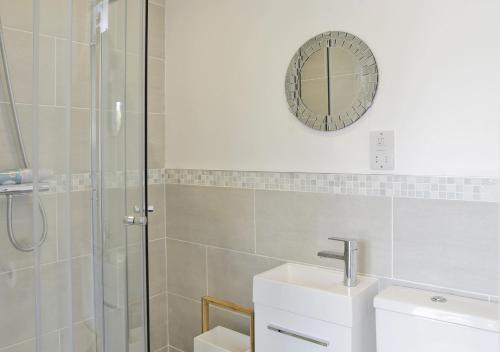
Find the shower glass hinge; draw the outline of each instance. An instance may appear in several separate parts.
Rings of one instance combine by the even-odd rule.
[[[102,1],[98,3],[95,7],[95,13],[96,19],[95,24],[99,26],[99,30],[101,34],[107,31],[109,26],[109,0],[102,0]]]
[[[147,219],[146,217],[136,216],[125,216],[124,220],[124,224],[127,225],[139,225],[143,226],[147,224]]]
[[[149,213],[153,213],[154,211],[154,207],[153,205],[149,205],[147,208],[147,212]],[[134,207],[134,213],[141,213],[141,207],[140,207],[136,205]]]

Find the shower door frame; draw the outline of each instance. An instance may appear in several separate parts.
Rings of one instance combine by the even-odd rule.
[[[103,182],[102,155],[101,147],[103,142],[101,132],[102,104],[102,40],[98,51],[96,43],[96,36],[103,36],[97,29],[97,4],[108,3],[115,0],[93,0],[91,12],[91,95],[91,156],[92,170],[91,174],[92,190],[92,220],[93,246],[94,288],[94,299],[96,342],[98,352],[106,352],[106,332],[104,291],[105,277],[104,273],[103,220],[103,211],[102,186]],[[144,346],[144,351],[150,352],[149,297],[148,236],[148,213],[147,208],[148,200],[147,137],[147,102],[148,12],[148,0],[140,0],[142,4],[142,59],[143,109],[144,119],[142,125],[143,131],[142,148],[144,152],[142,156],[142,168],[143,176],[138,178],[142,181],[142,214],[146,220],[143,224],[137,226],[143,226],[142,235],[142,248],[143,252],[142,261],[143,272],[142,276],[143,298],[142,306]],[[126,352],[128,352],[130,339],[128,330],[125,334],[126,338]],[[127,237],[127,225],[124,224],[123,231]],[[127,276],[123,289],[128,290]],[[117,0],[122,1],[127,5],[127,0]],[[100,62],[98,69],[96,59]],[[123,191],[128,192],[125,185]],[[126,65],[123,74],[126,75]],[[129,328],[127,320],[125,327]]]

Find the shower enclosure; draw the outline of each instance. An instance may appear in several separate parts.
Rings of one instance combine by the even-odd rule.
[[[147,244],[145,97],[145,66],[147,2],[143,0],[34,0],[0,2],[0,61],[0,174],[24,176],[0,185],[0,352],[34,351],[39,352],[100,351],[105,352],[148,351]]]

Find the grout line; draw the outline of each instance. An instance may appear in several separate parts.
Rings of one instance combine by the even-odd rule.
[[[390,216],[391,230],[391,278],[394,278],[395,260],[395,256],[394,247],[395,249],[394,242],[394,197],[391,197],[391,211]]]
[[[153,0],[149,0],[149,3],[160,7],[165,8],[165,3],[157,2]]]
[[[185,296],[175,293],[176,292],[167,291],[167,294],[170,295],[187,300],[192,302],[193,303],[201,304],[201,298],[200,296],[200,300],[195,299],[190,297]]]
[[[162,206],[161,206],[163,226],[163,236],[165,243],[165,286],[166,308],[165,306],[166,312],[166,323],[165,332],[167,339],[167,347],[170,343],[170,332],[169,309],[168,283],[168,240],[166,236],[166,185],[163,181],[163,176],[162,179],[162,193],[160,202]],[[161,174],[165,173],[162,169]]]
[[[26,30],[13,27],[9,26],[4,26],[3,28],[10,31],[20,32],[26,34],[33,35],[33,32],[31,31]],[[43,38],[61,40],[69,40],[65,37],[60,37],[56,35],[44,34],[46,33],[40,33],[39,36]],[[82,42],[80,41],[72,40],[72,43],[74,43],[82,45],[90,46],[90,43]]]
[[[62,249],[60,248],[59,241],[61,237],[59,225],[60,216],[59,211],[59,197],[57,194],[54,196],[55,200],[55,209],[56,209],[54,217],[55,240],[56,254],[57,261],[61,261],[62,259]]]
[[[166,312],[166,331],[165,331],[167,338],[167,345],[169,345],[170,341],[169,317],[169,307],[168,286],[168,267],[167,246],[167,241],[165,237],[165,289],[165,293],[164,291],[166,302],[166,308],[165,306]]]
[[[59,331],[58,329],[58,343],[59,351],[63,350],[62,349],[62,335],[63,333],[61,328]]]
[[[34,341],[35,337],[34,335],[33,337],[26,339],[20,341],[13,344],[0,347],[0,351],[6,351],[25,343],[29,342]],[[64,326],[66,327],[59,327],[56,329],[46,332],[42,334],[42,338],[57,333],[59,341],[59,345],[61,345],[61,335],[63,331],[63,330],[68,328],[68,326]],[[89,322],[90,321],[94,320],[94,317],[90,317],[92,318],[84,319],[79,321],[73,322],[71,323],[72,328],[76,325]]]
[[[153,59],[161,61],[165,61],[165,58],[159,57],[161,56],[148,55],[149,60],[150,59]]]
[[[359,272],[360,275],[380,280],[389,280],[427,288],[430,290],[440,291],[467,297],[481,297],[482,300],[488,300],[489,294],[441,286],[423,282],[419,282],[395,278],[387,276],[367,273]],[[261,258],[279,261],[285,263],[290,263],[299,264],[337,271],[342,271],[344,270],[333,266],[327,266],[298,261],[290,259],[269,256],[247,252],[226,248],[206,244],[202,244],[195,242],[187,241],[166,236],[168,240],[199,246],[206,246],[206,247],[249,256],[255,256]],[[180,295],[174,294],[180,297],[184,297]]]
[[[0,272],[0,277],[4,275],[10,275],[23,271],[25,271],[33,269],[35,267],[33,265],[17,268],[13,270],[8,271]],[[46,267],[57,264],[66,264],[67,261],[68,263],[68,258],[64,258],[66,259],[54,260],[56,261],[51,261],[44,263],[40,263],[41,267]],[[82,254],[84,255],[75,256],[71,258],[72,261],[80,259],[90,258],[93,256],[90,254]]]
[[[254,236],[254,254],[257,254],[257,232],[256,213],[256,191],[254,188],[253,193],[253,218]]]
[[[54,98],[53,102],[55,107],[57,104],[57,76],[58,78],[57,71],[57,66],[58,68],[57,61],[57,48],[58,46],[57,39],[54,39],[54,88]],[[71,86],[68,90],[71,92]]]
[[[44,108],[56,108],[61,109],[66,107],[64,105],[60,105],[54,104],[56,105],[44,104],[39,104],[39,107]],[[31,108],[33,104],[32,103],[20,102],[16,102],[15,105],[18,106],[26,107]],[[90,108],[86,107],[72,106],[71,109],[74,110],[85,110],[90,112]],[[0,102],[0,106],[3,105],[10,105],[9,103],[5,102]]]
[[[206,295],[209,295],[209,288],[208,271],[208,246],[205,246],[205,271],[206,289]]]
[[[151,56],[148,55],[148,59],[160,62],[163,62],[164,64],[165,60],[164,58]]]
[[[163,295],[166,295],[167,291],[162,291],[164,292],[157,293],[153,295],[149,296],[149,300],[157,298]]]

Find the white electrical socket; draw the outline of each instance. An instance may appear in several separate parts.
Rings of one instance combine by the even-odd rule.
[[[394,170],[394,163],[395,165],[394,156],[394,131],[374,131],[370,133],[370,166],[372,170]]]

